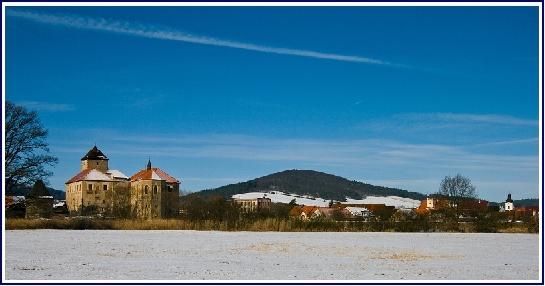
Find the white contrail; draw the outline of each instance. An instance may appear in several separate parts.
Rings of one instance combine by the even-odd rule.
[[[402,65],[389,63],[385,61],[364,57],[325,53],[307,50],[292,49],[266,46],[220,39],[198,35],[194,35],[187,33],[170,29],[160,28],[156,26],[108,20],[103,18],[92,18],[73,15],[56,15],[24,11],[20,11],[8,9],[6,15],[22,18],[36,22],[82,29],[102,31],[155,39],[178,41],[199,44],[234,48],[269,53],[306,57],[352,62],[402,67]]]

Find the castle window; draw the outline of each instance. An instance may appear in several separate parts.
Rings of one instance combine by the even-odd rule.
[[[154,194],[157,194],[158,189],[157,186],[154,186],[153,189]]]
[[[99,162],[96,162],[97,167],[99,164]]]
[[[172,192],[172,186],[168,186],[168,192]]]
[[[103,190],[105,191],[108,190],[108,187],[105,183],[103,186]]]
[[[92,184],[89,184],[88,186],[88,190],[92,190],[93,188],[92,189]]]
[[[144,193],[147,194],[148,194],[148,186],[146,186],[148,185],[144,186]]]

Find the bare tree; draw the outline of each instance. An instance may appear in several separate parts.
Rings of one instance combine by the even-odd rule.
[[[440,185],[439,194],[450,197],[471,198],[476,198],[476,193],[475,188],[472,184],[470,179],[461,175],[460,173],[453,177],[447,176],[443,179]]]
[[[472,184],[470,179],[461,175],[462,174],[458,174],[453,177],[447,176],[443,179],[440,185],[439,192],[440,195],[448,197],[450,207],[456,211],[457,217],[460,213],[460,209],[462,201],[466,199],[472,199],[476,198],[476,188]]]
[[[57,163],[58,159],[49,154],[49,149],[46,140],[48,131],[44,128],[39,120],[38,115],[35,111],[29,111],[25,108],[6,101],[5,112],[5,165],[6,175],[5,182],[7,192],[17,185],[27,186],[32,184],[39,179],[45,180],[45,178],[53,174],[45,168],[51,166]]]

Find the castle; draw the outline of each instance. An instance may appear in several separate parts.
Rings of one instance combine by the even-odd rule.
[[[129,178],[118,170],[109,169],[108,163],[109,159],[95,146],[81,159],[81,171],[65,183],[66,199],[66,204],[71,215],[99,215],[107,217],[132,217],[146,219],[175,217],[178,213],[178,206],[180,181],[158,168],[152,167],[149,159],[147,166]]]

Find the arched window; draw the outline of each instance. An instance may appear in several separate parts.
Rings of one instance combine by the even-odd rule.
[[[157,194],[158,189],[156,185],[153,187],[153,190],[154,194]]]
[[[147,194],[148,194],[148,186],[146,186],[148,185],[144,186],[144,193]]]

